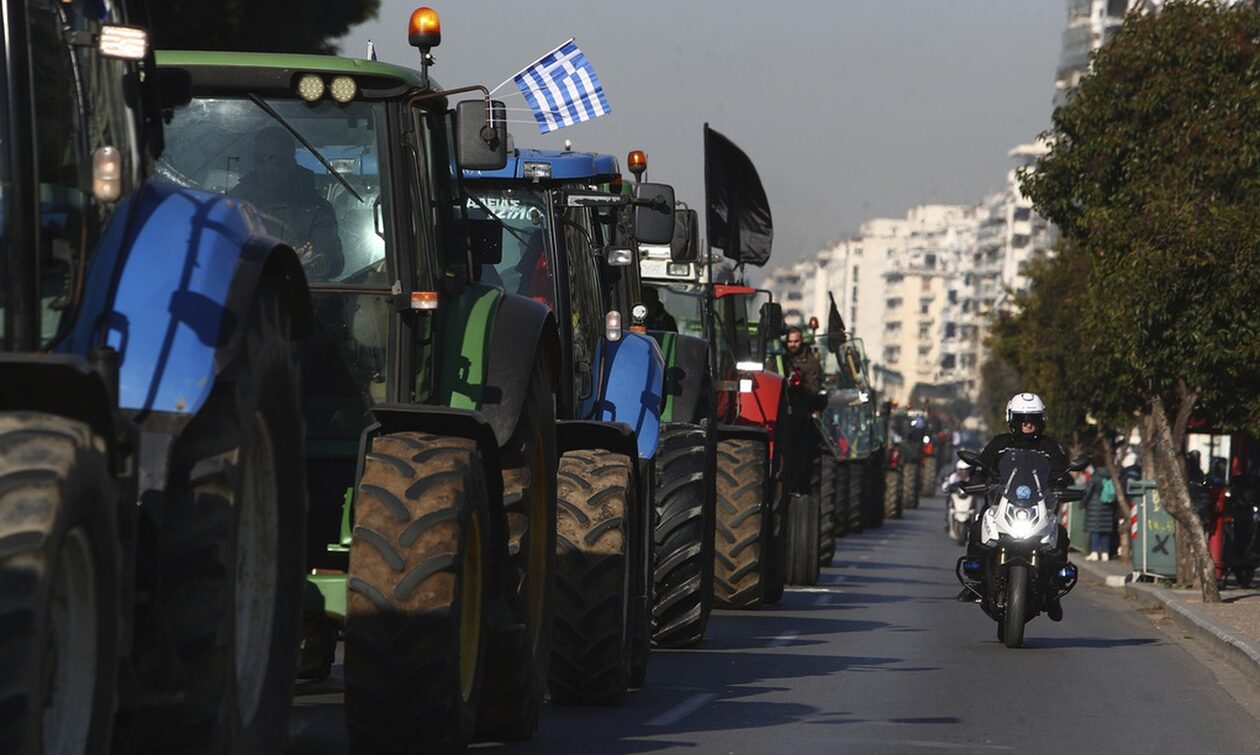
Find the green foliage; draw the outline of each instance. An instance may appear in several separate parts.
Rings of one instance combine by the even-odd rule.
[[[1077,333],[1085,291],[1081,283],[1089,278],[1089,259],[1070,241],[1061,241],[1054,256],[1031,261],[1027,273],[1033,283],[1028,291],[1015,296],[1015,314],[1000,318],[995,322],[988,343],[994,355],[1008,362],[1021,378],[1019,389],[1040,394],[1047,406],[1047,432],[1066,443],[1083,434],[1089,438],[1093,434],[1085,428],[1085,417],[1093,403],[1091,393],[1095,382],[1087,371],[1082,371],[1080,355],[1085,343]]]
[[[1005,408],[1009,400],[1015,393],[1025,390],[1023,381],[1017,369],[1002,355],[995,352],[981,365],[981,383],[977,403],[979,411],[987,424],[990,434],[996,434],[1006,431]]]
[[[1073,330],[1057,331],[1022,315],[1015,352],[1038,351],[1030,340],[1055,337],[1076,349],[1059,354],[1072,369],[1063,386],[1097,414],[1112,418],[1148,411],[1152,397],[1161,396],[1172,411],[1181,404],[1180,384],[1199,396],[1199,413],[1222,424],[1252,424],[1260,406],[1260,320],[1251,313],[1260,298],[1260,23],[1260,13],[1249,7],[1223,7],[1211,3],[1171,2],[1157,15],[1132,15],[1109,43],[1094,56],[1094,69],[1054,114],[1051,152],[1021,177],[1025,191],[1070,242],[1060,260],[1038,270],[1038,285],[1065,293],[1071,288]],[[1037,358],[1053,356],[1058,347],[1047,347]]]
[[[333,53],[337,51],[335,40],[345,35],[352,26],[376,17],[380,0],[305,0],[301,2],[286,0],[151,0],[148,4],[147,24],[157,49],[289,52],[294,53]],[[406,19],[399,19],[398,34],[405,34]]]

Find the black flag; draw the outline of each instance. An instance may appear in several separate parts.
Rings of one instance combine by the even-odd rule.
[[[721,248],[725,257],[734,261],[761,267],[770,257],[773,228],[770,208],[756,168],[746,154],[729,140],[706,123],[704,127],[705,185],[707,208],[707,231],[710,246]]]
[[[845,325],[836,304],[833,293],[829,291],[830,308],[828,316],[826,349],[837,354],[839,350],[847,340]]]

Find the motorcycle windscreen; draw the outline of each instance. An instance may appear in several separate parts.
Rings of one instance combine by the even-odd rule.
[[[1051,477],[1050,459],[1047,455],[1038,451],[1012,448],[1007,450],[999,457],[998,466],[1000,486],[1003,496],[1013,504],[1021,506],[1034,506],[1043,500],[1050,510],[1055,506],[1056,500],[1050,485]]]

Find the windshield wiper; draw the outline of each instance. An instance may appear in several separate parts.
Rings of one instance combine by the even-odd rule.
[[[364,199],[353,187],[329,162],[312,143],[307,140],[303,135],[272,107],[254,93],[247,93],[247,97],[257,106],[279,123],[302,144],[305,148],[309,150],[327,171],[343,185],[360,203],[364,203]]]
[[[525,236],[523,231],[519,231],[506,223],[504,220],[472,193],[467,193],[468,199],[472,201],[498,223],[501,227],[512,235],[521,243],[523,247],[527,247],[529,242]]]

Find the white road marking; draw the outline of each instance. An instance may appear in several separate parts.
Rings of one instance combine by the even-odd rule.
[[[697,711],[717,698],[717,693],[708,692],[692,695],[673,708],[658,716],[647,721],[646,726],[660,727],[671,726]]]
[[[801,634],[797,631],[788,631],[772,639],[767,645],[768,648],[774,648],[785,647],[797,638]]]

